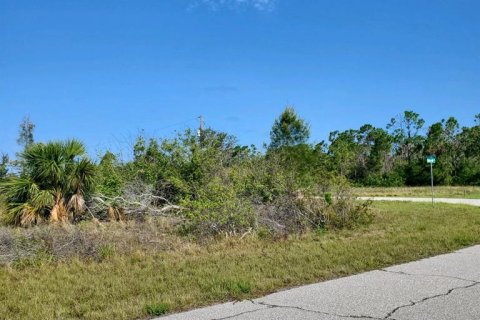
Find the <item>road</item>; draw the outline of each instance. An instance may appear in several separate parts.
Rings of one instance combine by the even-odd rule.
[[[231,302],[159,318],[163,320],[216,319],[253,320],[274,319],[279,320],[300,319],[335,320],[348,319],[433,320],[480,320],[480,246],[475,246],[448,254],[352,276],[282,291],[252,301]],[[362,200],[431,202],[431,198],[371,197],[361,197]],[[434,202],[480,206],[480,199],[461,199],[439,198]]]
[[[419,202],[432,202],[432,198],[427,198],[405,197],[358,197],[359,200],[363,200],[384,201],[398,201]],[[437,203],[463,204],[467,205],[480,206],[480,199],[473,199],[451,198],[434,198],[434,202]]]

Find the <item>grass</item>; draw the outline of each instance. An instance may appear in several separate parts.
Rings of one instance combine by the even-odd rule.
[[[369,187],[355,188],[354,191],[357,196],[372,196],[409,197],[431,197],[431,188],[428,186],[424,187]],[[435,197],[444,198],[457,198],[480,199],[480,186],[439,186],[434,188]]]
[[[159,316],[163,315],[167,313],[169,309],[168,305],[161,303],[159,304],[151,305],[147,305],[146,307],[146,311],[149,315],[154,316]]]
[[[480,243],[480,209],[475,207],[446,205],[432,206],[428,204],[414,203],[374,203],[376,218],[372,224],[354,230],[332,231],[290,237],[286,240],[260,239],[255,235],[238,238],[232,238],[201,246],[192,243],[174,251],[165,251],[152,254],[142,251],[126,255],[120,255],[109,252],[102,262],[87,262],[77,259],[66,262],[56,263],[47,261],[35,265],[0,267],[0,319],[138,319],[192,308],[229,300],[251,298],[259,296],[284,288],[335,278],[447,252],[467,246]]]

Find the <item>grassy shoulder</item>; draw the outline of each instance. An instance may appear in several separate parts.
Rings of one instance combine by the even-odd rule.
[[[432,206],[428,204],[412,203],[374,203],[376,217],[371,225],[352,230],[311,233],[300,236],[291,236],[287,239],[262,239],[255,235],[247,236],[242,239],[232,238],[205,245],[185,244],[176,250],[149,252],[145,250],[126,255],[107,255],[102,262],[88,262],[77,260],[58,263],[45,262],[34,265],[0,267],[0,319],[130,319],[147,318],[151,315],[183,310],[229,300],[257,297],[280,289],[344,276],[451,251],[466,246],[480,243],[480,210],[475,207],[446,205]]]
[[[431,188],[427,186],[423,187],[368,187],[354,188],[354,193],[359,196],[384,197],[432,197]],[[434,188],[434,193],[437,198],[457,198],[480,199],[480,187],[476,186],[439,186]]]

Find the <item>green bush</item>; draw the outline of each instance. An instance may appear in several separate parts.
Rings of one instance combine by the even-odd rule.
[[[267,157],[259,156],[255,156],[231,167],[227,172],[228,178],[232,183],[238,195],[242,197],[250,199],[254,203],[258,204],[272,201],[294,187],[291,185],[296,183],[292,175],[282,164],[280,159],[276,156],[272,155]]]
[[[237,195],[233,187],[219,183],[214,181],[205,188],[198,191],[198,198],[193,199],[187,198],[182,201],[181,205],[186,208],[185,213],[186,221],[183,227],[184,231],[193,233],[199,236],[208,236],[218,234],[226,234],[233,235],[255,227],[256,220],[253,208],[248,199],[243,199]]]
[[[350,228],[360,225],[369,224],[372,220],[374,216],[370,206],[370,202],[358,202],[352,199],[339,198],[327,209],[325,216],[325,225],[329,228],[333,229]]]
[[[394,171],[388,174],[373,174],[366,177],[360,185],[366,186],[375,187],[396,187],[405,185],[405,179],[399,171]]]

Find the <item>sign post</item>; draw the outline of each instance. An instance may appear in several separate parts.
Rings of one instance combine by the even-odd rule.
[[[434,187],[433,170],[433,164],[437,163],[436,162],[436,156],[434,155],[428,155],[426,161],[427,159],[427,163],[430,164],[431,182],[432,201],[432,205],[434,205],[434,192],[433,185]]]

